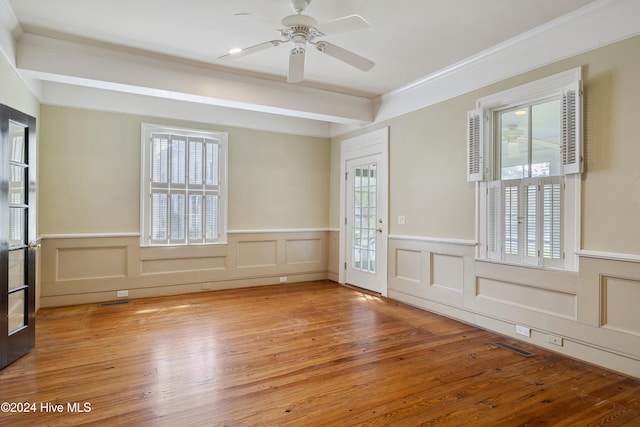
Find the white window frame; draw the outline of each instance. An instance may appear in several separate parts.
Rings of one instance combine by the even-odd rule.
[[[141,128],[141,190],[140,194],[141,228],[141,246],[180,246],[222,244],[227,243],[227,156],[228,134],[224,132],[208,131],[142,123]],[[217,184],[193,186],[189,181],[189,175],[188,156],[185,161],[186,175],[184,183],[170,184],[169,178],[166,184],[152,183],[152,149],[154,136],[163,135],[177,140],[185,138],[186,157],[189,150],[189,140],[212,142],[218,146],[218,169]],[[152,193],[164,192],[170,200],[172,194],[184,195],[184,220],[186,224],[189,213],[189,195],[214,195],[218,197],[218,210],[217,237],[204,237],[194,240],[189,237],[188,225],[184,228],[184,239],[171,239],[167,229],[167,239],[153,240],[151,231],[152,199]],[[168,169],[167,174],[172,173]]]
[[[581,198],[581,173],[583,169],[582,130],[582,71],[580,67],[479,99],[474,110],[468,113],[467,123],[468,131],[468,152],[467,177],[469,181],[476,181],[476,208],[478,249],[477,256],[481,259],[494,260],[503,263],[577,271],[578,267],[578,252],[580,248]],[[563,176],[550,178],[562,181],[561,194],[562,216],[561,220],[562,234],[562,259],[554,260],[545,258],[541,247],[537,257],[530,257],[523,254],[511,256],[504,252],[504,222],[502,217],[499,218],[500,227],[496,230],[489,223],[489,208],[496,195],[501,194],[498,203],[502,203],[503,187],[509,181],[494,181],[496,164],[495,147],[494,112],[512,106],[532,103],[536,101],[559,95],[565,105],[569,96],[577,98],[571,100],[576,110],[564,108],[563,125]],[[537,185],[540,194],[541,187],[549,178],[522,180],[522,185],[527,184]],[[497,246],[491,242],[490,236],[492,231],[498,242]],[[538,195],[537,199],[540,203],[543,195]],[[522,219],[525,215],[522,211],[518,214]]]

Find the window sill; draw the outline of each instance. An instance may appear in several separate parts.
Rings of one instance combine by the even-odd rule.
[[[492,259],[475,257],[474,260],[477,262],[500,265],[507,267],[511,267],[527,269],[532,269],[546,271],[566,273],[578,273],[578,269],[574,269],[555,267],[548,267],[516,263]]]
[[[156,245],[150,244],[140,244],[140,248],[143,249],[166,248],[170,249],[185,248],[213,247],[220,246],[228,245],[227,240],[222,242],[205,243],[189,244],[173,244],[159,245],[161,244]]]

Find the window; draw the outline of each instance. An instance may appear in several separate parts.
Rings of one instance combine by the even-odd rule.
[[[141,211],[142,245],[178,245],[219,243],[226,241],[226,165],[227,133],[207,132],[142,124],[142,172]]]
[[[511,263],[573,270],[577,268],[576,252],[579,247],[580,197],[580,174],[582,170],[581,96],[580,68],[478,100],[478,108],[468,114],[468,180],[479,182],[478,201],[477,205],[479,257]]]

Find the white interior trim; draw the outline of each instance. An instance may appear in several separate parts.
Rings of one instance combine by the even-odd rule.
[[[38,237],[38,240],[55,239],[79,239],[102,238],[113,238],[132,237],[139,238],[142,233],[136,232],[116,232],[112,233],[70,233],[48,234],[43,234]],[[332,230],[328,228],[303,228],[299,229],[268,229],[234,230],[228,230],[226,234],[249,234],[298,233],[327,232]]]
[[[341,141],[340,166],[340,193],[339,210],[340,214],[339,253],[339,266],[346,265],[347,227],[344,220],[347,214],[346,197],[347,193],[346,182],[346,164],[348,160],[375,154],[381,154],[383,163],[388,166],[389,156],[389,144],[390,134],[389,127],[385,127],[348,139]],[[378,274],[386,274],[387,259],[377,259],[377,263],[382,266]],[[346,272],[344,268],[339,268],[339,283],[344,284],[346,281]],[[388,218],[384,226],[388,229]],[[387,211],[383,214],[388,217],[388,205]],[[388,242],[388,235],[386,238],[385,246]],[[386,288],[383,294],[386,297]],[[387,206],[388,204],[388,194],[387,196]]]
[[[581,250],[576,253],[580,257],[599,259],[611,260],[615,261],[634,262],[640,263],[640,255],[636,254],[629,254],[609,252],[589,250]]]
[[[636,0],[601,0],[513,38],[418,80],[381,96],[374,101],[378,108],[374,122],[386,120],[438,103],[526,72],[547,64],[558,61],[640,34],[640,28],[637,17],[640,16],[640,3]]]
[[[456,245],[469,246],[476,246],[479,244],[473,240],[458,239],[431,237],[416,236],[406,235],[390,234],[387,238],[394,240],[414,241],[432,243],[439,243]]]
[[[228,230],[226,234],[256,234],[279,233],[304,233],[323,232],[327,232],[331,230],[328,228],[303,228],[299,229],[259,229],[237,230]]]
[[[45,240],[48,239],[79,239],[102,238],[127,238],[132,237],[139,238],[142,233],[136,232],[115,232],[113,233],[71,233],[49,234],[43,234],[39,236],[39,239]]]
[[[530,98],[538,98],[543,97],[546,92],[557,93],[559,89],[573,82],[582,80],[582,67],[577,67],[547,77],[493,94],[478,99],[476,103],[477,108],[488,109],[499,107],[517,102],[525,102]]]
[[[10,64],[15,67],[15,40],[22,32],[19,22],[8,0],[0,0],[0,49]]]

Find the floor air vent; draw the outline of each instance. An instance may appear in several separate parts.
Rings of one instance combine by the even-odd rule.
[[[128,304],[129,301],[114,301],[110,302],[101,303],[100,306],[101,307],[105,307],[119,305]]]
[[[535,354],[520,348],[501,342],[495,342],[494,345],[514,352],[522,356],[526,357],[530,357],[535,356]]]

